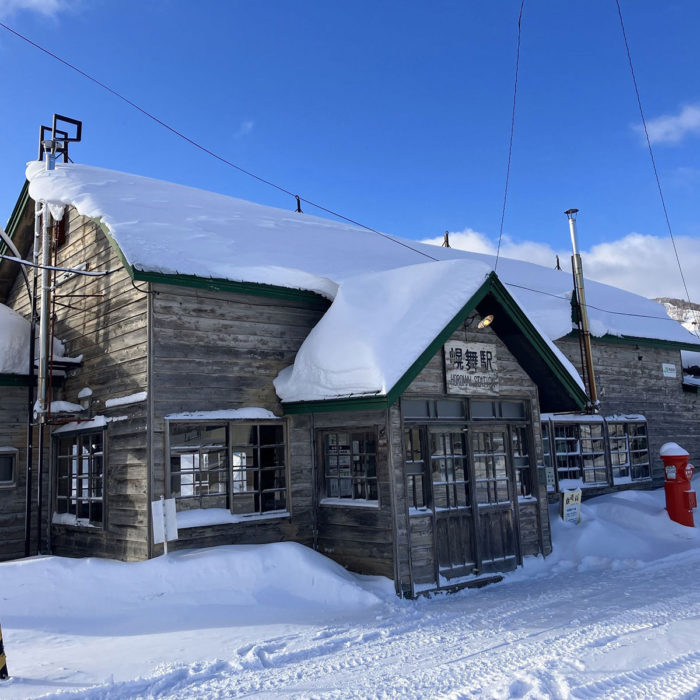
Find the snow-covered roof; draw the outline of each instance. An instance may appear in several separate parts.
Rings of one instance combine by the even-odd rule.
[[[316,292],[333,299],[341,282],[361,274],[379,272],[439,260],[472,260],[493,268],[494,257],[428,245],[395,237],[388,237],[351,225],[296,212],[269,207],[202,190],[90,166],[75,164],[57,164],[55,171],[46,171],[42,163],[30,162],[27,169],[30,197],[46,201],[58,208],[71,204],[83,215],[102,219],[127,260],[135,269],[282,286]],[[700,345],[700,341],[668,316],[661,305],[644,297],[588,280],[586,290],[592,334],[650,338]],[[553,340],[572,331],[570,301],[572,283],[571,274],[520,261],[500,258],[497,273],[531,318]]]
[[[59,163],[54,171],[46,171],[42,163],[32,162],[27,165],[30,197],[47,202],[57,218],[65,205],[73,205],[80,214],[101,220],[134,270],[271,285],[314,292],[333,300],[331,307],[303,344],[294,367],[282,372],[275,386],[282,400],[299,401],[362,394],[384,394],[466,303],[493,268],[494,257],[418,243],[326,219],[275,208],[175,184],[84,165]],[[538,331],[553,341],[572,331],[570,298],[572,283],[570,274],[519,261],[500,259],[497,274]],[[652,338],[700,345],[700,341],[668,317],[662,305],[604,284],[587,282],[591,334]],[[575,370],[550,343],[566,370],[581,383]]]

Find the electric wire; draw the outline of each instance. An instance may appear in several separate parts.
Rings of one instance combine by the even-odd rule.
[[[669,214],[665,200],[649,134],[633,63],[620,3],[620,0],[616,0],[616,4],[623,38],[638,106],[641,118],[646,141],[663,211],[669,235],[671,239],[672,245],[688,303],[692,304],[686,281],[671,226]],[[696,327],[698,324],[698,316],[697,311],[693,311],[696,318]],[[700,338],[700,329],[697,333]]]
[[[438,261],[434,257],[406,243],[315,202],[300,196],[285,188],[238,165],[223,157],[176,129],[104,83],[47,49],[0,21],[0,26],[17,37],[110,93],[173,134],[208,155],[246,175],[256,180],[290,196],[315,208],[368,231],[374,233],[433,261]],[[297,210],[301,209],[297,205]]]
[[[521,38],[521,28],[523,12],[525,0],[521,1],[517,27],[518,25],[515,74],[509,143],[506,173],[504,191],[503,203],[500,221],[498,243],[496,257],[493,271],[497,270],[500,254],[502,240],[508,193],[514,135],[515,120],[520,58]]]
[[[80,270],[72,268],[39,264],[19,258],[13,256],[9,256],[4,254],[0,254],[0,259],[2,259],[17,263],[21,265],[30,267],[32,268],[53,271],[66,272],[89,277],[103,277],[112,274],[118,270],[92,271]]]
[[[646,314],[641,314],[617,311],[606,309],[587,303],[584,306],[602,312],[616,315],[651,319],[663,321],[669,321],[677,323],[679,322],[668,316],[658,316]],[[509,287],[513,287],[552,297],[564,301],[566,300],[562,295],[553,293],[521,285],[506,281],[503,283]]]

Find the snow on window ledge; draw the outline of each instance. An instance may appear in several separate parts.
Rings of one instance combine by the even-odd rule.
[[[247,523],[247,522],[285,518],[291,516],[290,512],[286,510],[279,510],[262,513],[248,514],[244,515],[231,513],[229,510],[222,508],[203,508],[176,512],[178,530],[216,525],[235,524]]]
[[[57,525],[67,525],[99,529],[96,525],[92,524],[88,519],[82,518],[78,518],[75,514],[63,513],[61,514],[54,512],[52,518],[52,524]]]
[[[138,403],[146,400],[147,396],[147,392],[143,391],[129,395],[107,399],[105,402],[105,408],[110,408]]]
[[[328,497],[320,500],[320,505],[329,506],[342,506],[379,509],[379,504],[377,500],[342,498],[335,497],[335,498]]]

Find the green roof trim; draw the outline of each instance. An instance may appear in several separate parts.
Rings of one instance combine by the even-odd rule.
[[[692,351],[700,353],[700,344],[687,343],[680,341],[675,341],[651,338],[647,338],[631,336],[623,336],[606,335],[599,337],[592,336],[592,342],[603,342],[611,344],[626,345],[641,345],[649,347]],[[572,332],[566,336],[567,338],[578,339],[578,333]]]
[[[10,374],[0,373],[0,386],[5,387],[25,387],[29,385],[29,380],[28,375],[24,375]]]
[[[100,218],[91,219],[102,229],[128,273],[134,281],[163,284],[218,291],[289,300],[299,300],[311,305],[326,308],[330,302],[324,297],[314,292],[261,283],[243,282],[234,281],[222,278],[207,278],[189,274],[169,273],[142,270],[135,267],[129,263],[119,245],[112,235],[108,227]]]
[[[29,184],[26,179],[18,198],[11,215],[6,225],[5,230],[8,235],[11,239],[22,216],[22,214],[30,198],[28,190]]]
[[[536,329],[498,278],[495,272],[491,272],[486,279],[462,308],[422,353],[385,396],[348,398],[282,403],[284,414],[294,414],[318,412],[383,409],[393,405],[414,380],[431,359],[464,321],[488,295],[492,295],[508,314],[521,333],[525,336],[570,397],[583,410],[588,399],[584,391],[563,365],[556,354]]]
[[[368,411],[375,410],[385,410],[391,405],[386,396],[359,396],[354,398],[350,397],[346,398],[283,403],[284,415],[315,413],[324,412],[338,412],[364,410]]]
[[[219,278],[205,278],[192,275],[151,272],[132,268],[132,278],[136,281],[156,283],[219,291],[290,300],[299,300],[316,306],[325,307],[329,306],[329,301],[320,295],[314,292],[260,283],[240,282]]]

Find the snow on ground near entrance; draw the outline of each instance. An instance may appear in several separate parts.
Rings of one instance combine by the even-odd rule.
[[[313,291],[333,299],[344,280],[359,275],[425,263],[431,259],[480,261],[493,269],[494,257],[422,244],[377,233],[339,222],[265,206],[193,188],[84,165],[58,163],[54,171],[45,171],[43,163],[31,162],[27,169],[31,197],[60,207],[71,203],[84,216],[101,218],[131,265],[138,269],[267,284]],[[645,298],[603,284],[587,281],[586,291],[592,335],[608,334],[662,339],[699,344],[700,340],[668,317],[663,306]],[[531,319],[554,341],[571,331],[571,274],[528,263],[500,258],[497,275],[513,291]],[[290,210],[296,203],[290,199]]]
[[[44,557],[0,564],[0,617],[11,680],[0,683],[2,698],[221,698],[225,697],[302,698],[432,697],[455,698],[700,698],[700,530],[674,524],[665,515],[663,490],[652,492],[629,491],[584,502],[580,525],[564,524],[553,515],[554,553],[546,559],[532,559],[498,585],[415,601],[399,600],[387,579],[354,576],[315,552],[292,543],[182,551],[152,561],[136,563]]]

